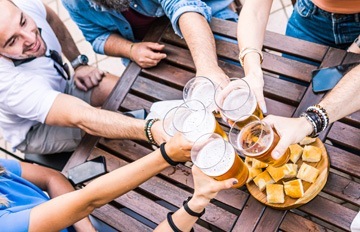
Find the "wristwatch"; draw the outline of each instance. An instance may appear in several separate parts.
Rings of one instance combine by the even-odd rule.
[[[71,60],[71,64],[74,69],[74,70],[80,66],[82,65],[86,65],[88,64],[88,60],[89,61],[87,56],[83,54],[81,54],[77,57],[72,61]]]

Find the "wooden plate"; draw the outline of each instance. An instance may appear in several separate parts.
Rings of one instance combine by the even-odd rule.
[[[329,159],[324,145],[321,140],[317,138],[315,142],[308,145],[319,147],[322,151],[322,155],[321,160],[317,163],[306,162],[307,164],[317,168],[320,172],[315,182],[311,184],[310,182],[302,181],[303,186],[304,190],[304,196],[300,198],[296,199],[290,197],[285,194],[285,202],[280,204],[273,204],[267,203],[266,194],[266,190],[260,191],[253,181],[247,184],[246,183],[248,190],[253,197],[262,203],[268,206],[278,209],[282,209],[284,210],[289,209],[296,208],[308,202],[314,198],[322,189],[325,186],[327,179],[329,173],[330,165]],[[303,161],[302,161],[301,156],[297,163],[299,169]],[[276,182],[281,185],[284,180],[287,181],[292,179],[283,179]],[[289,160],[290,164],[292,162]]]

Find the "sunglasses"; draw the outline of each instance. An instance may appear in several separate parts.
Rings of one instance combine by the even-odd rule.
[[[61,76],[66,80],[70,80],[70,70],[68,64],[63,62],[61,55],[55,50],[50,50],[50,56],[49,56],[54,62],[54,67]]]

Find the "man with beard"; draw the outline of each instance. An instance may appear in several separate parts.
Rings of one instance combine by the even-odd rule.
[[[120,114],[95,108],[101,106],[117,81],[117,77],[88,65],[80,53],[65,26],[54,12],[39,0],[29,0],[25,1],[17,0],[0,0],[0,123],[5,139],[12,144],[13,150],[17,149],[25,153],[44,154],[68,151],[73,151],[79,143],[84,132],[101,137],[148,140],[144,132],[145,121],[126,117]],[[165,135],[159,122],[154,122],[150,131],[154,133],[153,141],[158,143],[164,141]],[[67,59],[73,61],[75,72],[73,78],[69,75],[68,68],[61,59],[62,49]]]
[[[185,39],[190,50],[195,64],[197,76],[205,76],[211,78],[215,83],[219,83],[227,77],[218,65],[214,38],[208,23],[212,16],[230,20],[237,21],[237,17],[236,13],[230,10],[229,6],[232,0],[206,0],[202,1],[198,0],[151,0],[147,1],[135,0],[62,0],[65,7],[69,12],[72,19],[75,21],[85,37],[92,45],[95,52],[111,56],[127,58],[134,61],[143,68],[147,68],[155,66],[167,56],[162,51],[165,46],[158,43],[140,42],[143,38],[151,24],[159,17],[166,15],[170,20],[173,28],[176,34]]]

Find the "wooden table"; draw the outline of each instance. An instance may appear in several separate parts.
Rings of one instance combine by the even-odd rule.
[[[320,137],[325,143],[331,162],[331,171],[326,185],[320,194],[307,204],[293,210],[281,211],[264,206],[252,197],[245,187],[220,192],[207,209],[206,213],[195,227],[195,231],[321,231],[329,230],[349,231],[351,222],[359,210],[360,202],[359,166],[360,162],[360,112],[357,112],[333,124]],[[298,116],[310,105],[317,103],[324,94],[314,95],[311,89],[311,71],[317,68],[352,62],[360,60],[360,56],[348,54],[344,51],[295,39],[267,31],[264,46],[264,60],[263,64],[265,84],[265,95],[269,113],[288,117]],[[195,75],[194,64],[184,41],[174,34],[166,21],[151,29],[144,41],[156,41],[166,45],[167,58],[156,67],[149,69],[142,69],[133,62],[129,65],[103,108],[114,111],[124,111],[144,108],[148,110],[153,102],[182,98],[182,88],[187,81]],[[189,167],[179,165],[175,168],[170,167],[129,193],[94,211],[93,215],[120,231],[150,231],[165,218],[168,211],[176,210],[193,191],[193,182]],[[148,144],[125,140],[112,140],[86,135],[64,169],[64,174],[71,167],[100,155],[104,155],[107,160],[107,167],[110,171],[138,159],[152,151]],[[236,23],[213,19],[211,26],[214,33],[234,40],[234,44],[220,39],[216,41],[219,64],[229,76],[243,77],[243,70],[238,64],[238,48],[236,42]],[[280,52],[301,57],[316,62],[315,66],[282,57]],[[278,79],[278,75],[287,76],[290,80]]]

